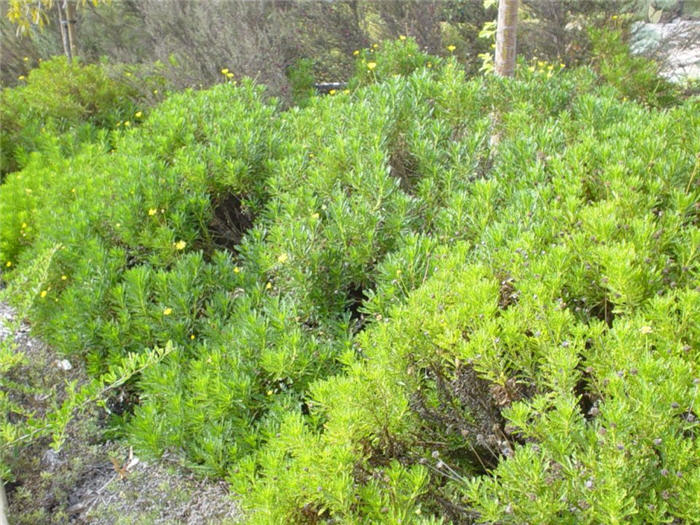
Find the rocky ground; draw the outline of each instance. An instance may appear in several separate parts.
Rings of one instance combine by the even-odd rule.
[[[650,56],[658,61],[661,67],[661,74],[671,80],[680,81],[684,79],[700,79],[700,20],[682,20],[678,19],[667,23],[638,23],[633,26],[631,48],[633,52]]]
[[[225,482],[200,479],[183,469],[174,458],[164,457],[155,462],[139,459],[125,444],[105,439],[106,419],[104,410],[92,407],[78,416],[68,427],[68,438],[60,451],[55,452],[49,447],[50,439],[41,439],[21,448],[15,456],[8,458],[17,479],[6,485],[9,507],[10,525],[31,524],[168,524],[240,523],[240,515]],[[18,352],[24,353],[25,359],[8,373],[3,384],[25,385],[26,390],[9,393],[25,408],[41,414],[62,398],[66,381],[84,382],[88,379],[82,364],[59,356],[48,346],[30,335],[30,327],[25,323],[10,330],[15,312],[4,303],[0,303],[0,341],[14,336]]]

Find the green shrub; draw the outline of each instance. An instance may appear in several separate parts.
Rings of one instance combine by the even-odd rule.
[[[94,64],[84,65],[77,61],[69,63],[65,57],[55,57],[50,60],[40,62],[38,67],[30,71],[19,87],[3,89],[0,93],[0,174],[15,171],[26,165],[30,152],[51,148],[58,142],[65,153],[74,152],[81,143],[95,140],[98,128],[112,128],[123,123],[136,124],[142,118],[145,102],[158,100],[158,88],[164,87],[158,68],[117,67],[106,64]]]
[[[458,223],[474,247],[464,243],[436,250],[433,274],[402,303],[379,311],[377,295],[367,305],[380,321],[358,335],[342,359],[345,373],[311,385],[306,418],[293,410],[269,431],[266,446],[240,463],[230,476],[256,523],[312,523],[315,519],[348,522],[421,522],[427,514],[492,523],[647,522],[690,519],[699,512],[696,428],[698,331],[690,321],[698,316],[699,297],[695,285],[698,232],[693,192],[685,193],[697,159],[683,136],[698,123],[693,101],[668,113],[650,112],[635,104],[617,102],[610,93],[567,95],[591,78],[585,71],[568,78],[565,74],[486,86],[499,91],[505,88],[513,108],[504,120],[504,137],[487,180],[478,178],[464,185],[471,197],[446,208],[441,226],[454,235]],[[385,261],[395,288],[401,278],[390,257]],[[447,99],[460,99],[472,89],[460,83]],[[546,81],[548,96],[533,98],[530,90],[542,90]],[[465,118],[470,106],[453,106]],[[396,292],[384,285],[389,302]]]
[[[593,51],[593,64],[604,81],[617,89],[622,97],[636,100],[657,107],[665,107],[678,102],[679,98],[679,88],[672,83],[659,76],[659,67],[654,61],[640,56],[633,56],[624,40],[622,31],[609,28],[593,29],[589,30]]]
[[[398,40],[378,52],[363,52],[353,90],[328,97],[309,97],[307,106],[283,112],[250,81],[172,95],[135,129],[103,134],[66,159],[57,145],[29,156],[24,170],[8,175],[0,196],[0,260],[12,263],[5,279],[16,283],[41,251],[60,242],[32,316],[38,330],[66,354],[85,355],[94,374],[119,365],[125,354],[174,342],[174,350],[132,385],[137,400],[122,429],[142,454],[171,453],[204,474],[229,477],[256,523],[372,522],[435,523],[468,518],[494,522],[620,521],[685,519],[698,511],[695,407],[697,367],[697,223],[694,133],[699,121],[696,100],[661,112],[621,98],[616,88],[599,84],[592,70],[518,71],[518,79],[484,78],[468,80],[458,63],[422,56],[411,41]],[[500,145],[490,148],[494,112],[499,112]],[[657,467],[682,478],[656,475]]]
[[[293,66],[288,69],[287,74],[291,90],[291,95],[293,103],[301,107],[303,107],[308,104],[308,99],[315,95],[313,63],[311,59],[306,58],[297,60]]]
[[[351,88],[375,82],[380,82],[390,78],[395,75],[407,75],[420,68],[434,68],[442,62],[440,58],[423,53],[414,38],[401,38],[394,41],[385,41],[381,44],[376,44],[366,49],[354,51],[358,57],[355,63],[355,74],[350,83]]]

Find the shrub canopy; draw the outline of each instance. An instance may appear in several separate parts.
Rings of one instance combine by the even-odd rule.
[[[173,342],[176,349],[133,384],[134,411],[123,420],[127,437],[142,453],[173,452],[202,473],[227,477],[242,496],[253,523],[377,522],[426,523],[472,518],[480,522],[517,523],[690,521],[700,513],[700,475],[697,430],[700,295],[698,291],[698,104],[695,98],[661,111],[627,99],[585,67],[568,73],[557,66],[519,67],[517,79],[466,78],[457,61],[426,57],[409,39],[360,55],[352,91],[307,100],[307,106],[282,112],[251,80],[173,95],[129,130],[104,133],[67,158],[57,147],[33,153],[23,170],[8,175],[0,193],[0,255],[8,280],[19,279],[36,254],[59,245],[32,314],[37,329],[64,354],[84,356],[95,373],[120,362],[124,355]]]

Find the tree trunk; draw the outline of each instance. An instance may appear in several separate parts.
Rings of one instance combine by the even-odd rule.
[[[62,2],[58,1],[56,4],[56,8],[58,13],[59,25],[64,52],[70,63],[72,59],[71,51],[69,43],[66,25],[67,23],[63,13]]]
[[[9,513],[4,484],[0,479],[0,525],[8,525],[8,517]]]
[[[65,0],[65,7],[67,23],[67,32],[71,58],[77,56],[77,40],[75,27],[77,22],[75,3],[74,0]]]
[[[499,0],[496,40],[495,65],[495,73],[501,76],[513,76],[515,68],[516,48],[516,40],[518,17],[518,0]]]

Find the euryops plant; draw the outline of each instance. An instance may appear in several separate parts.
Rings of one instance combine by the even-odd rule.
[[[23,168],[32,152],[59,147],[63,155],[70,155],[77,150],[82,142],[95,140],[101,129],[110,128],[139,119],[133,117],[137,107],[146,100],[155,98],[151,88],[162,87],[163,82],[155,75],[146,76],[133,68],[95,64],[83,65],[78,60],[69,63],[65,57],[55,57],[42,63],[26,75],[20,75],[20,85],[14,88],[5,88],[0,91],[0,179],[5,173]],[[135,78],[129,69],[136,71],[140,76]]]
[[[201,473],[227,477],[242,498],[251,523],[662,523],[694,520],[700,513],[700,464],[697,435],[700,293],[698,289],[698,103],[695,98],[661,112],[627,100],[588,69],[520,68],[517,79],[467,78],[455,59],[425,58],[408,39],[361,55],[353,91],[309,100],[307,106],[282,112],[250,81],[224,83],[209,90],[172,95],[138,127],[85,145],[72,158],[50,150],[33,156],[22,171],[8,175],[0,194],[0,253],[8,281],[17,280],[41,250],[59,244],[32,313],[36,328],[63,353],[86,357],[94,374],[118,365],[125,355],[173,342],[172,351],[131,385],[138,399],[123,426],[127,439],[143,453],[172,452]],[[497,147],[488,146],[494,132],[502,137]],[[498,130],[492,129],[493,111],[499,111]]]

